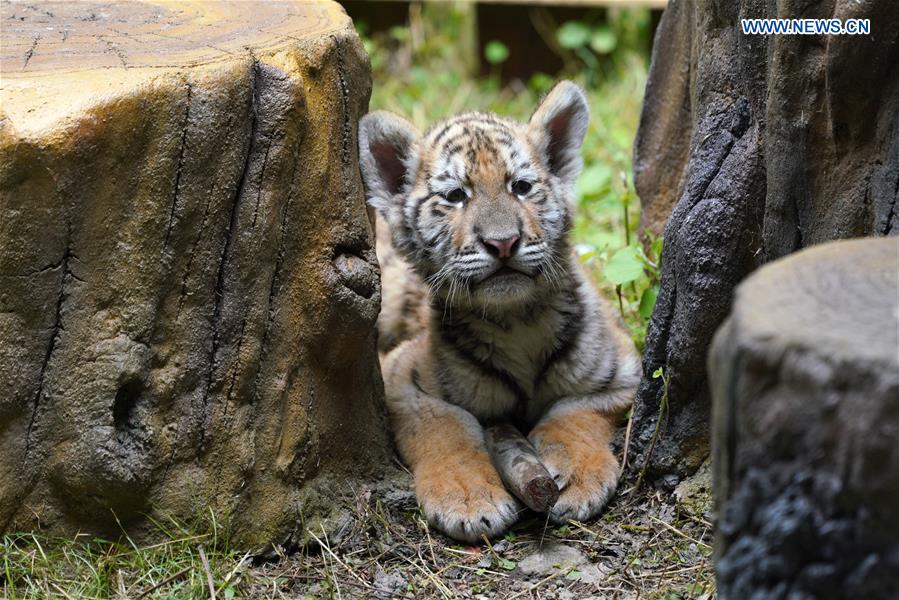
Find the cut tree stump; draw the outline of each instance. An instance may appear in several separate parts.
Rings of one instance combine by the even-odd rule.
[[[731,315],[715,337],[709,359],[713,401],[713,461],[715,494],[720,517],[715,548],[719,595],[723,598],[899,598],[899,311],[899,238],[840,241],[808,249],[764,267],[738,287]]]
[[[357,163],[356,122],[367,107],[371,80],[363,48],[342,8],[332,2],[156,2],[3,3],[0,143],[0,532],[39,529],[58,534],[81,532],[148,534],[148,516],[164,522],[168,516],[191,525],[213,513],[244,546],[288,541],[305,524],[338,508],[339,483],[379,472],[390,460],[373,326],[380,306],[378,272]]]
[[[656,35],[634,155],[634,182],[641,201],[641,231],[664,235],[659,294],[646,334],[642,380],[635,403],[631,441],[632,469],[645,470],[654,483],[670,489],[702,464],[709,455],[709,399],[706,356],[712,337],[728,314],[735,286],[757,267],[811,245],[837,239],[899,233],[899,47],[894,24],[899,23],[899,2],[892,0],[805,2],[800,0],[701,2],[679,0],[668,3]],[[743,18],[869,18],[871,35],[743,35],[740,24]],[[667,393],[666,415],[651,457],[646,456],[654,437],[662,400]],[[661,367],[666,377],[651,377]]]

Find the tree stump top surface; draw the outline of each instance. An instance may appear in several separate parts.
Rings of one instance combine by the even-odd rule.
[[[304,2],[192,1],[156,0],[152,2],[44,2],[26,3],[3,1],[0,5],[0,18],[3,24],[0,49],[0,101],[6,116],[17,130],[40,129],[101,96],[112,95],[145,83],[150,78],[163,73],[277,52],[286,46],[326,37],[329,33],[352,26],[341,6],[328,0]]]
[[[895,368],[899,363],[899,237],[856,239],[829,243],[813,247],[772,263],[751,276],[737,290],[738,317],[744,330],[781,348],[800,346],[837,360],[866,361]]]

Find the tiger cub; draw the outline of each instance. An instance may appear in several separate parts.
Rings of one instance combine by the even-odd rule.
[[[555,522],[596,516],[615,489],[620,469],[610,447],[615,417],[631,404],[639,377],[638,354],[616,315],[596,292],[572,250],[571,238],[573,185],[582,165],[580,149],[588,124],[588,106],[582,90],[574,84],[563,80],[549,92],[527,124],[484,113],[462,114],[437,124],[421,135],[410,123],[388,112],[371,112],[359,124],[360,163],[369,204],[378,212],[377,251],[382,271],[383,304],[379,322],[379,347],[389,415],[400,455],[413,472],[418,500],[431,525],[467,543],[502,533],[515,522],[522,506],[505,489],[485,449],[483,426],[510,420],[528,435],[562,492],[549,517]]]

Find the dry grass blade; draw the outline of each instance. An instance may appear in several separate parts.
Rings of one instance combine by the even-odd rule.
[[[157,590],[181,577],[189,572],[193,567],[186,567],[156,584],[139,594],[136,598],[143,598],[148,596]]]
[[[215,588],[209,562],[202,546],[198,546],[198,551],[206,576],[210,596],[210,600],[216,600]]]
[[[541,586],[558,577],[564,574],[561,570],[548,576],[534,584],[529,587],[528,588],[510,596],[507,600],[513,600],[536,590]]]
[[[371,584],[363,579],[351,568],[343,561],[340,558],[337,554],[333,552],[329,545],[316,536],[316,534],[310,530],[307,530],[310,536],[331,556],[334,561],[342,567],[360,583],[364,588],[371,589]],[[327,536],[322,527],[322,534],[327,542]]]
[[[633,424],[633,410],[628,418],[623,446],[621,466],[621,472],[626,474],[627,470],[630,440]]]
[[[649,515],[650,520],[659,524],[676,534],[696,544],[701,547],[711,550],[711,546],[690,536],[678,529],[656,517],[652,515]]]

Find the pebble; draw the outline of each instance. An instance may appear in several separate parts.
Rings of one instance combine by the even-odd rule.
[[[587,557],[574,547],[556,543],[546,543],[542,548],[518,562],[518,571],[524,575],[548,575],[558,571],[566,572],[572,569],[588,563]]]

